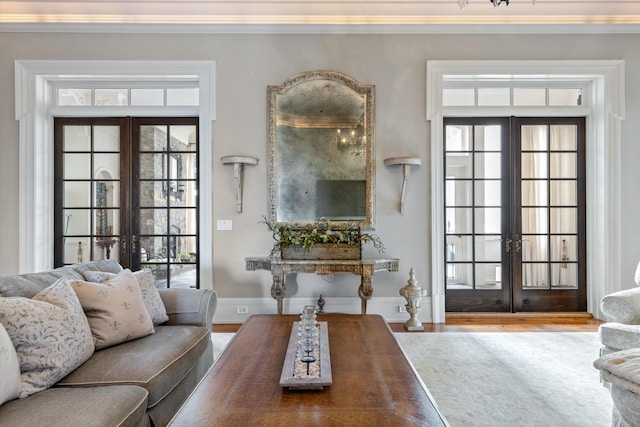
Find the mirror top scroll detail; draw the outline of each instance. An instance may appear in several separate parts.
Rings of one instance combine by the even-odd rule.
[[[361,84],[345,75],[334,71],[310,71],[293,76],[280,85],[268,86],[269,146],[269,215],[271,223],[284,223],[296,228],[304,228],[315,221],[327,219],[334,225],[357,222],[364,229],[374,228],[374,105],[374,86]]]

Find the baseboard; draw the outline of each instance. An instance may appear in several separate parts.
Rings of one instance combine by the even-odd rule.
[[[256,314],[277,314],[276,300],[269,298],[218,298],[216,312],[213,320],[214,324],[235,324],[242,323],[250,316]],[[406,300],[401,297],[374,297],[367,303],[367,314],[377,314],[383,316],[387,322],[406,322],[409,318],[409,314],[405,312],[400,312],[398,308],[406,306]],[[325,297],[324,311],[328,313],[336,313],[357,314],[361,313],[361,299],[356,297]],[[286,298],[283,302],[283,314],[299,314],[305,305],[317,305],[317,298]],[[421,309],[418,314],[418,318],[421,322],[432,323],[431,302],[431,297],[422,297],[421,302]]]

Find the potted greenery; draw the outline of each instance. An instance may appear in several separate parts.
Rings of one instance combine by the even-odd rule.
[[[305,260],[316,259],[361,259],[361,249],[363,244],[370,244],[381,253],[385,251],[384,245],[377,234],[363,233],[357,224],[348,223],[338,226],[332,226],[328,219],[317,221],[304,228],[294,228],[285,224],[268,222],[266,218],[259,223],[265,223],[273,235],[275,242],[271,252],[271,256],[280,255],[282,259],[288,260],[297,259]]]

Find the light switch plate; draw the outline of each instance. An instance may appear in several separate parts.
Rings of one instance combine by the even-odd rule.
[[[217,220],[217,230],[222,231],[228,231],[232,230],[232,220]]]

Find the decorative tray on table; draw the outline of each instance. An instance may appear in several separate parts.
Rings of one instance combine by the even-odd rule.
[[[316,322],[314,317],[312,326],[306,328],[307,332],[305,334],[304,319],[300,322],[294,322],[291,333],[280,380],[280,386],[295,390],[320,390],[332,384],[332,377],[328,339],[328,327],[327,322]],[[309,335],[311,339],[306,339],[305,335]]]

